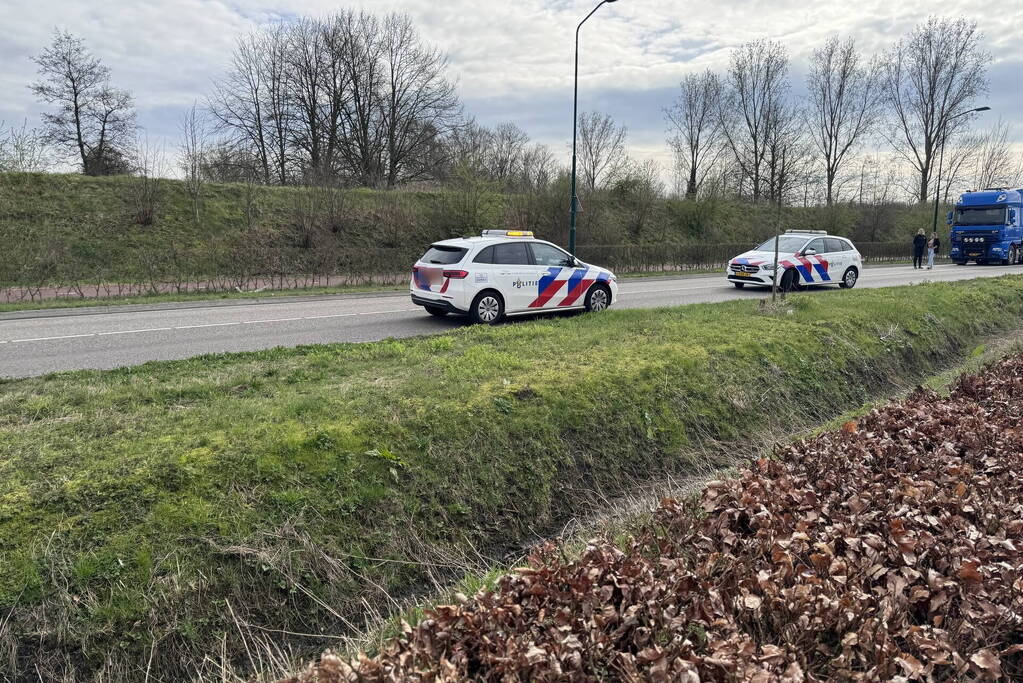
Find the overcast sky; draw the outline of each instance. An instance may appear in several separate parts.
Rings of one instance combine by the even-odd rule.
[[[224,69],[236,37],[258,25],[302,15],[322,15],[343,6],[382,12],[397,10],[410,14],[426,38],[448,52],[466,110],[486,125],[512,120],[537,139],[563,154],[571,134],[572,36],[575,24],[593,7],[595,0],[519,0],[512,2],[469,0],[367,0],[345,4],[325,0],[0,0],[0,120],[19,125],[24,118],[33,126],[40,109],[25,86],[36,77],[32,59],[49,41],[56,26],[78,35],[112,70],[114,83],[135,93],[140,122],[151,139],[173,145],[181,112],[208,93],[210,80]],[[783,42],[793,59],[793,90],[800,93],[809,53],[831,34],[855,37],[866,53],[880,52],[928,15],[965,16],[979,22],[995,62],[991,65],[990,123],[1000,116],[1014,124],[1014,137],[1023,136],[1023,42],[1017,33],[1023,25],[1023,0],[995,3],[965,0],[623,0],[606,6],[584,27],[581,58],[580,108],[607,111],[628,128],[633,155],[667,162],[663,109],[671,104],[681,75],[706,68],[724,69],[731,49],[744,41],[765,37]]]

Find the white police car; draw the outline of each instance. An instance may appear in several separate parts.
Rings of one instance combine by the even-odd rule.
[[[789,291],[805,285],[838,285],[843,288],[854,288],[863,270],[862,257],[850,240],[841,237],[829,236],[825,231],[805,231],[791,230],[778,237],[778,283],[781,290]],[[759,246],[732,259],[726,270],[726,279],[740,289],[747,285],[769,287],[773,285],[775,272],[775,238],[771,238]]]
[[[553,244],[535,239],[532,232],[487,230],[479,237],[444,240],[433,244],[413,267],[410,289],[412,302],[425,308],[433,316],[443,316],[449,313],[467,315],[476,323],[494,324],[506,315],[517,315],[556,310],[574,310],[603,311],[618,299],[617,279],[611,271],[583,263]]]

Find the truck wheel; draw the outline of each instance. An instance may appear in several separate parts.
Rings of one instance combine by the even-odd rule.
[[[1004,264],[1009,265],[1017,265],[1019,262],[1019,248],[1015,244],[1010,247],[1010,249],[1007,262]]]
[[[967,265],[967,261],[963,260],[957,260],[953,263],[957,266],[963,266]]]
[[[858,280],[858,273],[857,268],[851,267],[846,270],[840,283],[840,287],[844,289],[850,289],[854,288]]]
[[[473,301],[469,312],[470,318],[475,324],[493,325],[497,323],[503,318],[504,312],[504,304],[500,295],[490,289],[477,295]]]

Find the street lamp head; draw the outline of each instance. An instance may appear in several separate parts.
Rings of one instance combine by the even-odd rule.
[[[980,112],[989,111],[991,108],[988,106],[983,106],[972,110],[975,112]],[[610,1],[614,1],[612,0],[607,0]]]

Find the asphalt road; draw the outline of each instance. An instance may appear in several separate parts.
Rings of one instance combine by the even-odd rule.
[[[256,302],[240,300],[222,302],[87,308],[0,314],[0,377],[23,377],[76,369],[107,369],[159,360],[182,359],[202,354],[337,342],[357,342],[440,333],[467,324],[459,318],[436,319],[410,303],[406,293],[389,293],[282,299]],[[770,296],[765,290],[736,290],[719,275],[623,280],[618,308],[644,308]],[[931,271],[915,270],[908,266],[866,268],[857,287],[888,287],[928,281],[951,281],[1023,272],[1023,267],[966,266],[940,265]],[[811,295],[827,296],[827,291],[814,291]]]

